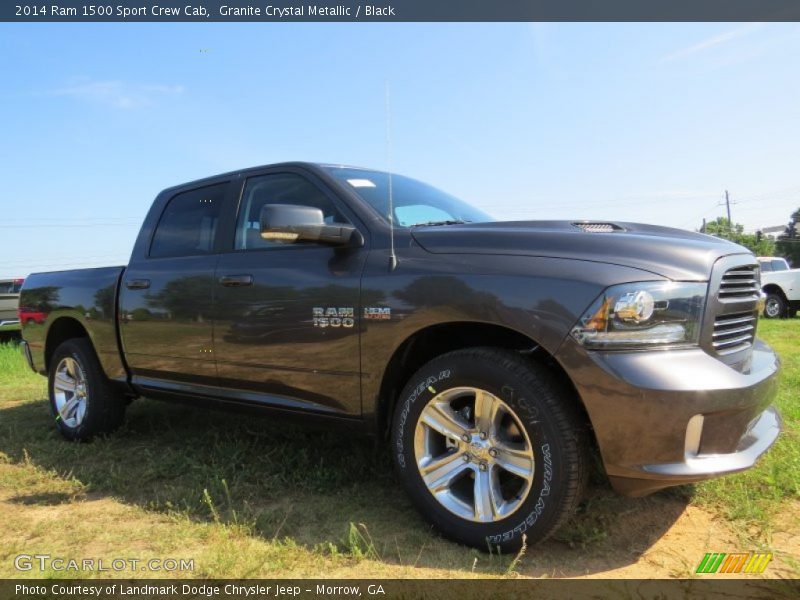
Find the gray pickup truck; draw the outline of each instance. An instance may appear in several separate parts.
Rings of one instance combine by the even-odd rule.
[[[58,429],[69,440],[83,440],[121,425],[127,403],[136,396],[243,409],[319,422],[348,436],[354,430],[388,440],[398,476],[415,506],[447,537],[473,546],[508,551],[546,538],[568,518],[580,501],[592,450],[598,452],[614,489],[633,496],[750,468],[777,438],[781,422],[770,404],[776,389],[779,358],[755,336],[763,303],[758,262],[745,248],[720,239],[680,230],[621,222],[556,221],[500,222],[436,188],[406,177],[357,168],[301,163],[288,163],[233,172],[167,189],[156,197],[126,266],[32,274],[23,285],[21,303],[44,317],[23,323],[23,348],[33,370],[49,377],[50,406]]]

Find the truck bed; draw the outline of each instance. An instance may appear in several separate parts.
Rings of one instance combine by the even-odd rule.
[[[120,281],[126,267],[118,266],[40,273],[34,273],[25,280],[20,297],[20,304],[45,314],[44,322],[31,322],[23,324],[23,336],[29,345],[35,370],[45,375],[45,332],[51,333],[61,327],[75,327],[73,319],[78,321],[90,338],[107,375],[113,380],[126,381],[127,376],[120,349],[117,325],[117,300]]]

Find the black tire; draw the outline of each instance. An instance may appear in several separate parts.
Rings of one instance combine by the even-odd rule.
[[[73,441],[87,441],[96,435],[111,432],[120,426],[124,420],[126,401],[125,397],[114,389],[105,376],[91,344],[87,338],[76,338],[65,341],[57,347],[50,361],[48,381],[48,391],[51,411],[59,431],[66,439]],[[69,411],[65,413],[66,419],[61,416],[57,407],[56,374],[63,361],[71,359],[76,362],[82,373],[82,380],[85,384],[85,406],[80,421],[70,417]]]
[[[764,316],[769,319],[780,318],[785,318],[787,314],[787,305],[785,299],[780,294],[774,293],[769,293],[766,298],[764,310]]]
[[[495,348],[473,348],[448,353],[429,362],[410,379],[401,394],[395,410],[392,428],[392,455],[399,478],[416,508],[448,539],[487,551],[515,552],[525,543],[531,545],[542,541],[555,532],[573,513],[582,497],[588,472],[586,427],[576,408],[570,393],[545,366],[533,362],[514,352]],[[425,483],[417,463],[414,445],[415,431],[425,408],[434,397],[441,398],[442,391],[471,387],[484,390],[501,401],[523,427],[533,451],[533,478],[526,496],[521,492],[511,500],[519,499],[518,508],[506,516],[495,516],[494,508],[489,522],[470,520],[453,512],[436,498]],[[470,456],[462,459],[468,464],[478,459],[471,451],[472,445],[458,445]],[[479,473],[467,472],[467,486],[473,485]],[[489,477],[495,476],[496,465],[488,465]],[[470,412],[468,408],[455,413],[459,417]],[[448,456],[457,452],[459,448],[451,447]],[[477,431],[477,419],[473,418],[473,424]]]

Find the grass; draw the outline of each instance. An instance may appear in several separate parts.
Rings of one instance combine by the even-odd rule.
[[[244,577],[501,577],[571,575],[604,572],[639,563],[693,505],[732,526],[742,543],[769,547],[775,535],[798,535],[800,524],[790,518],[800,504],[800,445],[798,441],[800,369],[800,320],[761,322],[761,334],[782,354],[783,370],[778,404],[784,420],[784,434],[770,453],[751,472],[634,500],[617,497],[597,475],[579,514],[553,540],[511,556],[490,555],[450,543],[437,536],[412,508],[393,479],[387,454],[367,439],[244,416],[144,400],[133,402],[122,430],[88,444],[70,444],[61,439],[50,422],[44,378],[30,372],[14,344],[0,345],[0,503],[4,526],[0,531],[0,578],[21,575],[12,568],[14,555],[39,552],[68,557],[165,557],[193,559],[193,572],[156,572],[147,576]],[[696,558],[684,552],[665,572],[686,575]],[[44,576],[65,576],[50,569]],[[109,575],[131,577],[130,571]]]

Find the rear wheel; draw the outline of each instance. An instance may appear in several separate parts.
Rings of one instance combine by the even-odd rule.
[[[125,397],[114,390],[104,375],[102,368],[89,341],[82,338],[65,341],[55,351],[50,361],[48,384],[51,411],[61,434],[67,439],[75,441],[85,441],[98,434],[113,431],[123,422],[126,404]]]
[[[413,503],[447,538],[486,550],[514,551],[523,544],[523,537],[529,545],[546,539],[571,515],[581,498],[586,474],[585,444],[580,421],[573,408],[571,397],[543,366],[532,364],[514,352],[497,349],[479,348],[452,352],[427,363],[407,384],[396,409],[393,424],[393,455],[398,474]]]
[[[781,318],[785,317],[787,309],[786,303],[781,295],[774,293],[769,293],[767,296],[764,309],[764,316],[767,318]]]

